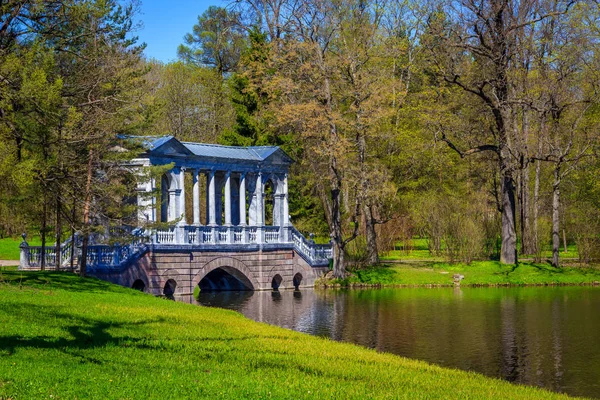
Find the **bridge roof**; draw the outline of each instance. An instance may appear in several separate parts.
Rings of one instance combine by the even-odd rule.
[[[131,136],[123,138],[134,140],[139,140],[141,145],[147,150],[146,155],[152,158],[169,158],[180,159],[184,158],[193,161],[201,161],[208,162],[212,161],[222,163],[231,163],[240,162],[246,164],[270,164],[289,165],[294,161],[286,153],[277,146],[251,146],[247,147],[237,146],[230,146],[190,142],[182,142],[172,136],[153,137],[151,136]]]
[[[228,146],[212,144],[207,144],[187,142],[181,142],[185,147],[191,151],[194,155],[202,157],[210,157],[254,161],[264,161],[280,148],[277,146],[254,146],[246,147]]]

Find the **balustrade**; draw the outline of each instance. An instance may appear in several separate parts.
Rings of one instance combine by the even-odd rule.
[[[286,243],[293,244],[295,250],[312,265],[322,265],[332,258],[332,249],[330,245],[316,245],[313,240],[308,240],[292,226],[284,228],[276,226],[265,226],[261,227],[251,226],[220,226],[216,227],[188,225],[156,230],[152,237],[143,236],[143,230],[138,230],[133,239],[128,244],[122,245],[117,244],[113,246],[107,245],[92,244],[88,246],[86,264],[91,268],[117,267],[125,263],[141,251],[145,251],[148,241],[158,245],[180,246],[213,245],[225,246],[230,245],[253,244],[259,244],[259,231],[266,244]],[[71,254],[73,250],[74,261],[79,259],[80,247],[80,241],[77,237],[74,244],[70,239],[61,245],[61,266],[69,266],[71,262]],[[34,268],[41,266],[41,246],[28,246],[28,253],[29,267]],[[45,265],[50,268],[56,266],[57,259],[55,247],[47,247],[45,254]]]
[[[280,231],[279,227],[274,226],[272,227],[265,227],[265,242],[268,243],[275,243],[279,242]]]

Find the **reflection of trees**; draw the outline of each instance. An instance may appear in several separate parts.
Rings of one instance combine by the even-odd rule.
[[[245,297],[231,297],[219,304],[214,298],[209,300],[212,305],[225,306],[226,301],[234,303],[227,306],[241,312],[249,318],[312,334],[355,343],[380,350],[465,370],[471,370],[520,383],[531,384],[562,391],[567,387],[572,394],[597,396],[597,378],[600,374],[600,350],[596,345],[600,340],[600,318],[596,312],[600,301],[600,290],[593,288],[511,288],[445,289],[324,290],[280,291],[275,298],[271,292],[245,292]]]

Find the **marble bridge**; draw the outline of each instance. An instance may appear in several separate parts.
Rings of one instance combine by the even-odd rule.
[[[128,165],[128,169],[142,177],[146,168],[152,166],[170,166],[160,179],[150,178],[137,186],[138,219],[141,227],[129,230],[126,244],[109,244],[109,235],[95,238],[88,248],[86,272],[92,276],[154,294],[177,297],[190,295],[197,286],[202,290],[269,290],[273,288],[296,288],[313,285],[316,278],[330,269],[331,245],[318,245],[303,236],[290,222],[288,199],[288,172],[292,159],[276,146],[239,147],[183,142],[169,136],[157,138],[149,137],[140,138],[146,151]],[[62,244],[59,255],[53,247],[46,247],[44,257],[46,267],[60,269],[77,268],[81,255],[80,237],[76,236]],[[37,269],[41,266],[42,247],[30,246],[24,240],[21,246],[20,270]]]

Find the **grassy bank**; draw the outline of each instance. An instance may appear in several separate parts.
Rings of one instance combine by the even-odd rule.
[[[463,274],[462,286],[475,285],[539,285],[562,284],[592,284],[600,281],[600,267],[569,267],[555,268],[548,264],[520,263],[516,266],[503,265],[495,261],[479,261],[469,265],[463,264],[451,264],[440,262],[410,263],[387,265],[380,265],[361,270],[354,271],[352,276],[344,280],[332,282],[332,284],[351,285],[381,285],[385,286],[416,285],[453,285],[453,274]]]
[[[4,272],[0,285],[0,398],[26,399],[37,398],[317,398],[498,398],[558,398],[562,396],[533,388],[513,385],[476,374],[442,368],[388,354],[381,354],[354,345],[338,343],[251,321],[232,311],[199,307],[164,300],[92,279],[81,279],[72,274]]]

